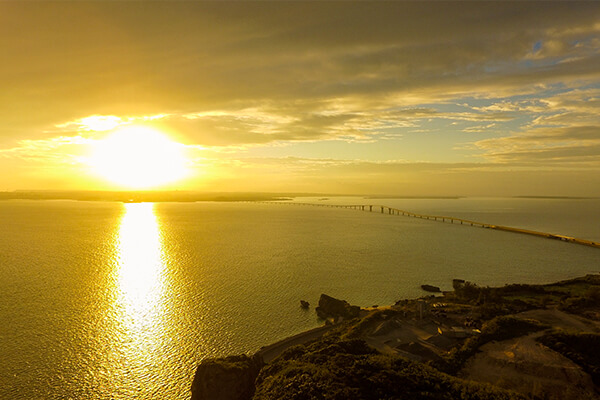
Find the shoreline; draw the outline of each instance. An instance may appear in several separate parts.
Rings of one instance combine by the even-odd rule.
[[[320,338],[328,332],[350,320],[341,318],[337,321],[328,318],[324,322],[324,324],[286,337],[275,342],[262,346],[256,351],[248,353],[254,356],[261,356],[265,363],[269,363],[289,348],[297,345],[304,344],[312,340]],[[453,291],[442,291],[440,295],[426,294],[428,293],[425,289],[423,296],[412,298],[406,298],[398,300],[393,304],[375,307],[360,307],[360,312],[356,319],[361,320],[365,319],[368,315],[374,312],[396,311],[402,309],[402,304],[412,304],[413,306],[422,307],[418,305],[432,299],[439,300],[444,300],[446,295],[456,293]],[[600,273],[597,273],[549,283],[541,284],[508,284],[504,287],[514,286],[535,287],[551,287],[557,285],[564,285],[591,277],[597,277],[600,283]],[[427,323],[432,321],[430,314],[425,317],[419,316],[415,315],[415,322]],[[350,306],[347,302],[343,300],[337,300],[344,303]]]
[[[268,363],[277,357],[286,350],[291,347],[296,345],[303,344],[311,340],[319,338],[336,326],[335,324],[325,324],[287,337],[278,341],[262,347],[252,355],[257,355],[261,357],[265,363]]]
[[[565,348],[565,344],[581,341],[584,350],[600,342],[600,273],[546,284],[512,284],[494,288],[484,287],[458,279],[453,280],[453,291],[443,292],[442,296],[425,295],[417,298],[399,300],[390,306],[360,308],[322,294],[315,311],[319,317],[332,322],[291,336],[261,347],[256,353],[203,360],[198,366],[192,386],[192,400],[213,398],[250,400],[255,392],[260,400],[294,395],[297,382],[307,382],[314,394],[325,398],[348,384],[356,390],[363,390],[371,379],[380,382],[384,378],[393,377],[399,382],[411,382],[418,394],[424,382],[436,381],[443,385],[452,382],[451,387],[468,388],[478,394],[474,398],[489,399],[487,387],[511,398],[546,398],[552,400],[577,399],[596,394],[600,383],[600,351],[586,358],[588,352],[577,347]],[[226,382],[245,382],[235,391],[246,394],[242,397],[214,397],[225,392]],[[397,387],[391,383],[379,394],[386,398],[395,398]],[[574,384],[579,388],[576,398],[571,391]],[[294,346],[293,350],[280,357],[285,351]]]

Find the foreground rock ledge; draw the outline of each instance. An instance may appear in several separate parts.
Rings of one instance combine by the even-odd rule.
[[[264,364],[260,356],[235,355],[223,358],[209,359],[203,360],[197,368],[192,385],[192,400],[248,400],[252,398],[255,390],[255,380]]]

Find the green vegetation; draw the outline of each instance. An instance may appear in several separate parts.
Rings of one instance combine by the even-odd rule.
[[[454,284],[454,292],[446,293],[443,300],[455,304],[462,304],[466,306],[471,306],[472,313],[477,315],[479,319],[485,321],[499,316],[517,313],[531,309],[540,307],[542,302],[541,295],[546,294],[543,288],[531,285],[508,285],[504,287],[495,288],[478,286],[470,282]]]
[[[254,400],[280,399],[285,400],[315,399],[332,400],[362,399],[366,400],[399,399],[463,399],[467,400],[502,399],[527,399],[524,396],[488,385],[465,381],[442,373],[430,367],[397,356],[383,355],[378,353],[361,340],[344,340],[334,335],[306,345],[292,348],[285,352],[273,363],[263,368],[258,378]]]
[[[594,319],[600,319],[600,315],[596,311],[600,304],[600,275],[588,275],[582,277],[547,285],[513,284],[495,288],[481,287],[469,282],[454,282],[454,292],[445,293],[444,301],[473,306],[473,312],[479,314],[480,319],[488,320],[497,316],[512,314],[532,309],[555,306],[562,310],[581,315]]]
[[[592,333],[569,334],[564,332],[555,331],[536,339],[541,343],[568,358],[580,366],[585,372],[589,373],[596,385],[600,385],[600,335]]]

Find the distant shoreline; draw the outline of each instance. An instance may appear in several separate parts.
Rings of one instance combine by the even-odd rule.
[[[144,191],[112,191],[58,190],[17,190],[0,192],[0,200],[63,200],[86,201],[111,201],[128,203],[145,202],[190,202],[209,201],[224,202],[247,201],[289,201],[299,197],[314,197],[320,200],[329,200],[329,198],[348,197],[355,197],[367,200],[451,200],[459,200],[478,196],[447,196],[425,195],[412,196],[406,195],[368,194],[340,194],[318,193],[282,192],[216,192],[182,191],[177,190],[157,191],[148,190]],[[600,197],[568,196],[516,195],[518,196],[493,196],[489,198],[524,199],[573,200],[593,200],[600,199]]]
[[[14,192],[0,192],[0,200],[63,200],[86,201],[109,201],[129,203],[150,202],[186,202],[209,201],[229,202],[244,201],[274,201],[291,200],[292,197],[296,197],[300,194],[294,193],[256,193],[244,192],[236,193],[218,192],[208,193],[185,191],[166,191],[162,192],[148,191],[16,191]],[[319,194],[302,194],[302,196],[311,196]]]

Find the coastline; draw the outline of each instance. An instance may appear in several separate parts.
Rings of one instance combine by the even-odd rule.
[[[296,379],[310,380],[313,396],[329,398],[337,386],[329,383],[341,376],[355,376],[353,370],[366,362],[375,364],[358,374],[391,374],[402,381],[416,370],[419,377],[411,390],[421,390],[420,379],[439,381],[439,390],[445,385],[470,391],[473,399],[510,398],[527,399],[539,397],[556,400],[561,399],[595,398],[600,387],[600,351],[583,351],[572,348],[565,350],[563,342],[583,343],[585,349],[600,342],[600,273],[542,285],[513,284],[495,288],[483,287],[457,279],[453,281],[453,291],[443,292],[441,296],[425,295],[418,298],[400,300],[389,306],[360,308],[322,294],[315,311],[327,324],[291,336],[262,347],[252,355],[232,356],[204,361],[198,367],[192,388],[192,400],[208,398],[221,391],[222,383],[233,380],[246,382],[245,387],[235,389],[238,394],[214,397],[221,399],[271,399],[294,395]],[[405,368],[388,370],[380,362],[387,359]],[[395,398],[394,387],[387,385],[387,391],[380,398]],[[359,388],[366,386],[353,378],[345,384]],[[346,361],[334,368],[329,364],[339,356]],[[498,391],[491,398],[487,390]],[[480,384],[491,385],[491,389],[484,389]]]
[[[323,336],[327,332],[336,326],[332,324],[325,324],[312,329],[301,332],[260,348],[259,350],[254,353],[262,358],[265,363],[268,363],[277,357],[290,347],[306,343],[307,342]]]

